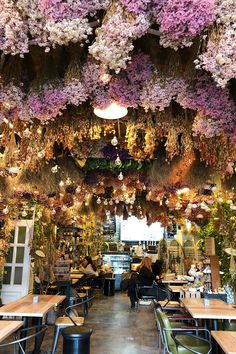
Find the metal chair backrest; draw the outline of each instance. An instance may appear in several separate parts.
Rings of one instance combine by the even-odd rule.
[[[43,334],[46,330],[49,327],[46,325],[41,325],[40,327],[36,326],[31,327],[23,329],[17,332],[17,333],[15,336],[15,338],[19,336],[19,338],[15,339],[12,341],[8,342],[0,343],[0,351],[2,347],[3,348],[10,346],[14,346],[14,348],[18,345],[21,353],[26,354],[26,353],[22,345],[25,341],[26,342],[31,339]],[[37,331],[36,332],[32,334],[21,338],[22,333],[26,333],[33,330]]]
[[[176,354],[178,353],[177,346],[173,338],[172,333],[170,322],[167,315],[159,308],[157,308],[155,309],[156,313],[156,316],[159,322],[159,329],[161,330],[161,334],[162,340],[163,340],[167,350],[169,353]]]
[[[78,314],[76,308],[79,306],[81,306],[91,301],[94,297],[95,296],[91,296],[91,297],[85,299],[79,300],[78,298],[78,302],[72,305],[68,306],[65,310],[66,315],[68,316],[75,326],[79,326],[78,325],[74,319],[72,319],[79,315]]]

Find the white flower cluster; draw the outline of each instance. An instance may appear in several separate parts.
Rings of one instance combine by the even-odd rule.
[[[60,22],[51,21],[47,21],[45,28],[49,35],[49,39],[50,43],[54,46],[58,44],[59,45],[67,45],[71,42],[76,43],[87,39],[88,35],[92,34],[92,29],[89,24],[87,18],[78,18],[71,20],[67,20],[65,19]]]
[[[28,51],[28,35],[27,37],[28,28],[21,17],[19,13],[16,9],[12,0],[0,0],[0,8],[1,12],[0,19],[0,49],[6,54],[10,54],[14,55],[18,54],[27,53]]]
[[[97,38],[89,49],[89,53],[96,59],[100,61],[105,65],[114,70],[118,73],[121,69],[126,67],[126,62],[131,60],[130,52],[132,51],[134,47],[132,43],[133,40],[142,36],[146,33],[150,25],[149,15],[142,13],[137,15],[131,14],[120,4],[115,2],[108,9],[102,25],[98,30]]]
[[[50,43],[48,38],[49,36],[48,32],[45,29],[46,21],[41,12],[39,11],[38,6],[38,1],[36,0],[18,0],[17,5],[18,9],[22,12],[24,16],[27,21],[30,33],[32,38],[30,42],[32,44],[37,45],[48,48],[50,47]]]
[[[210,37],[207,46],[207,51],[199,56],[199,57],[195,62],[196,68],[199,69],[203,68],[211,73],[218,86],[224,88],[227,84],[229,80],[236,77],[236,7],[235,0],[218,0],[217,5],[218,18],[217,21],[219,28],[216,28],[214,32]]]

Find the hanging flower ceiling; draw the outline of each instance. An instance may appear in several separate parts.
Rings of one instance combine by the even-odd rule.
[[[0,82],[0,128],[1,132],[0,173],[2,180],[2,194],[1,205],[2,215],[8,215],[7,197],[20,202],[30,199],[49,208],[55,217],[61,214],[61,210],[81,205],[95,209],[102,206],[113,208],[128,205],[139,214],[141,200],[146,211],[154,204],[165,220],[168,210],[177,210],[190,215],[199,206],[199,189],[207,181],[214,181],[216,174],[223,178],[234,178],[236,155],[236,130],[235,81],[236,77],[235,38],[236,9],[233,0],[118,0],[114,1],[94,0],[0,0],[1,15],[0,22],[1,77]],[[128,109],[128,114],[120,123],[100,120],[93,114],[93,108],[105,108],[114,101]],[[187,199],[178,197],[177,191],[188,184],[194,191]],[[156,159],[169,169],[160,179],[161,169],[159,165],[155,171]],[[195,201],[198,206],[194,209],[187,206]],[[38,175],[45,182],[39,183]]]

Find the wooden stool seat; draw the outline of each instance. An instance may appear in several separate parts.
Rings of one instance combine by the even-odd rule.
[[[55,326],[67,326],[65,327],[69,326],[73,326],[74,324],[69,317],[65,317],[65,316],[63,317],[58,317],[55,323]],[[84,323],[84,317],[77,316],[79,317],[73,317],[73,321],[75,322],[77,326],[82,326]]]
[[[86,293],[78,293],[78,297],[80,298],[84,298],[88,296],[87,295]]]

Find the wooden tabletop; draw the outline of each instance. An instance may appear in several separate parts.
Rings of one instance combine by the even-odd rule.
[[[180,280],[174,279],[176,280],[170,280],[164,279],[163,278],[162,283],[175,284],[186,284],[189,282],[186,280]]]
[[[209,306],[204,306],[204,299],[186,298],[181,298],[180,300],[182,304],[192,316],[193,318],[200,319],[236,319],[236,310],[233,306],[233,305],[225,303],[225,302],[219,299],[209,299]]]
[[[179,292],[180,293],[183,289],[184,288],[180,285],[170,285],[169,288],[173,291],[171,292],[178,293]]]
[[[37,295],[33,295],[27,295],[19,299],[11,302],[1,307],[0,308],[0,316],[13,316],[36,317],[43,317],[49,310],[63,301],[67,297],[63,295],[38,295],[39,299],[38,303],[33,303],[33,297]]]
[[[23,325],[23,321],[4,320],[0,320],[0,342],[2,341],[17,330]]]
[[[236,332],[232,331],[211,331],[212,336],[223,350],[226,354],[235,354],[236,352]]]
[[[80,279],[84,277],[86,275],[83,273],[70,273],[70,279]]]

